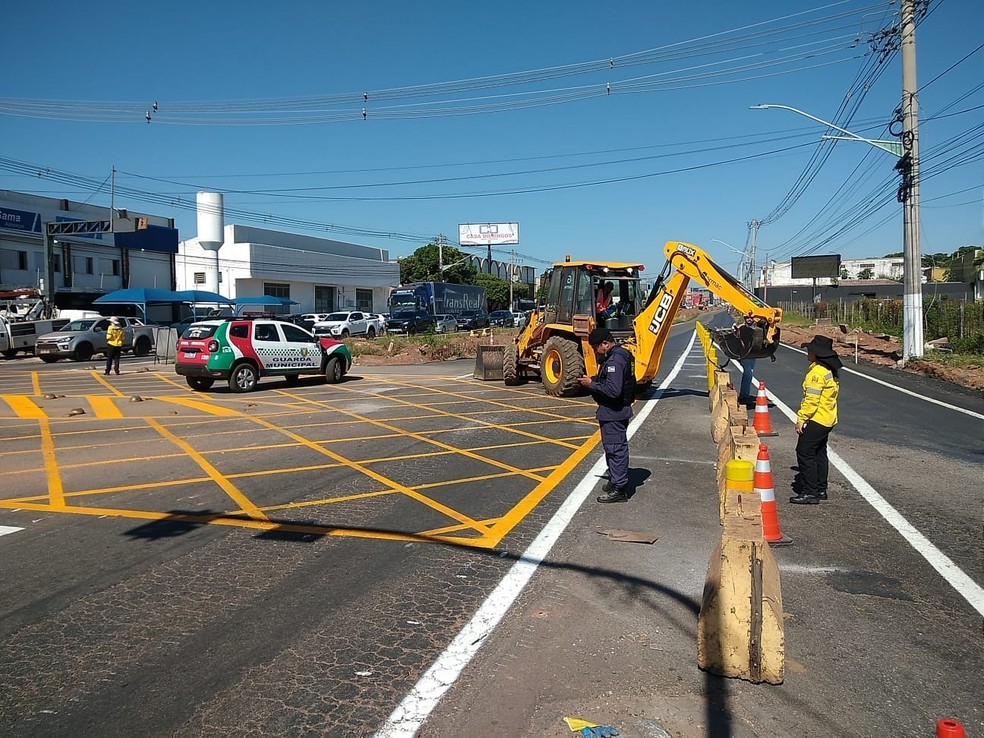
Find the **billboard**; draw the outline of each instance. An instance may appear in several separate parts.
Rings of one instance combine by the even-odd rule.
[[[519,223],[483,223],[481,224],[459,224],[459,244],[463,246],[519,244]]]
[[[791,257],[791,278],[795,279],[808,278],[839,278],[841,259],[840,254],[800,257]]]

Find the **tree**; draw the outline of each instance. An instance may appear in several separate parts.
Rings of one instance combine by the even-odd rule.
[[[869,280],[873,278],[874,274],[873,270],[870,268],[865,268],[860,270],[858,274],[858,280]]]
[[[842,266],[840,270],[840,279],[845,280],[849,279],[849,273],[846,267]]]
[[[490,310],[510,309],[510,285],[508,281],[492,275],[482,273],[477,275],[475,283],[485,287]],[[529,292],[529,286],[523,282],[512,283],[513,299],[528,297]]]
[[[430,243],[419,248],[412,254],[400,260],[400,281],[404,284],[415,282],[441,281],[459,284],[474,284],[477,271],[470,263],[465,263],[469,255],[455,247],[446,245],[441,250],[436,243]],[[441,260],[446,267],[443,272],[439,269]]]

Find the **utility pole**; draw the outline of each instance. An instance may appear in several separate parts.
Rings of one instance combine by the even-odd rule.
[[[762,223],[757,220],[752,220],[747,224],[751,232],[750,244],[748,252],[748,260],[745,284],[754,295],[756,274],[756,256],[757,232]]]
[[[912,358],[921,358],[924,353],[921,266],[918,112],[915,33],[916,27],[915,0],[902,0],[900,35],[902,60],[903,86],[901,111],[903,127],[902,144],[904,152],[897,165],[902,178],[897,197],[902,202],[904,211],[904,238],[903,363]]]
[[[439,281],[443,281],[443,249],[445,238],[443,234],[439,234],[437,239],[437,243],[439,251]]]
[[[514,302],[514,298],[515,254],[515,249],[511,250],[509,269],[509,310],[512,311]]]

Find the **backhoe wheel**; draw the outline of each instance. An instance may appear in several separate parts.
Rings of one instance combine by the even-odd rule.
[[[507,344],[504,349],[503,362],[502,370],[504,382],[507,386],[514,386],[520,384],[520,373],[518,347],[514,344]]]
[[[585,364],[578,345],[575,341],[557,336],[553,336],[547,340],[544,346],[541,361],[541,381],[547,393],[554,396],[571,396],[579,393],[581,389],[578,379],[585,374]]]

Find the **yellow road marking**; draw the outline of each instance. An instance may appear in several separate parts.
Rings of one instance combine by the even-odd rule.
[[[44,418],[40,420],[42,451],[45,464],[50,504],[54,509],[64,509],[66,505],[63,487],[57,462],[53,437],[48,419]]]
[[[23,395],[0,395],[0,396],[11,408],[18,417],[24,419],[42,419],[48,417],[46,412],[33,401],[30,397]]]
[[[175,435],[155,420],[148,418],[147,422],[163,436],[184,450],[188,456],[194,460],[226,493],[245,512],[252,518],[266,519],[265,515],[234,485],[197,451],[188,443]]]
[[[98,419],[120,419],[125,417],[115,403],[115,398],[100,396],[86,396],[86,399]]]
[[[449,507],[418,493],[414,490],[389,479],[384,476],[361,464],[353,462],[318,444],[290,431],[276,426],[261,418],[255,417],[254,422],[291,437],[304,445],[337,461],[343,465],[359,472],[387,486],[395,489],[407,496],[447,516],[476,530],[484,535],[488,533],[485,527],[478,524],[467,516]],[[325,403],[315,402],[320,406],[325,406]]]
[[[41,390],[39,372],[35,370],[31,372],[32,385],[34,392],[34,396],[41,396],[42,393]]]
[[[106,374],[94,370],[90,372],[94,379],[108,389],[113,392],[114,395],[121,397],[123,393],[105,378]]]
[[[242,412],[234,409],[214,404],[182,397],[166,396],[160,396],[153,398],[161,401],[170,403],[201,411],[216,416],[243,416]]]

